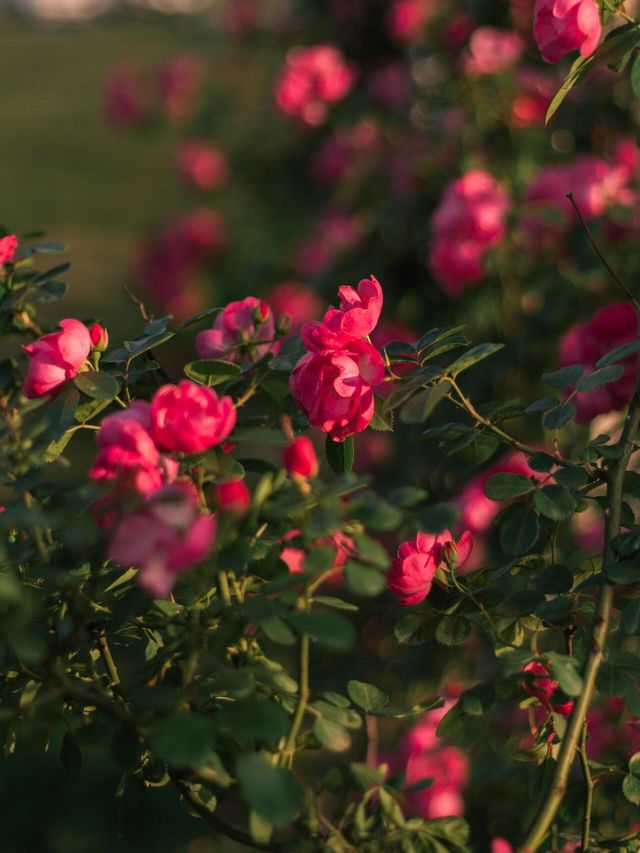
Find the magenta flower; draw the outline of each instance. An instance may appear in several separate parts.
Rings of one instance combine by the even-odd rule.
[[[226,439],[236,424],[236,410],[230,396],[219,397],[214,389],[198,385],[187,380],[182,380],[176,385],[167,384],[157,390],[151,403],[152,433],[157,445],[164,450],[194,454],[201,453],[219,444]]]
[[[24,393],[30,399],[39,397],[59,389],[68,381],[74,378],[88,357],[92,344],[89,329],[77,319],[64,319],[59,324],[63,331],[44,335],[33,343],[23,347],[30,359],[29,366],[24,385]]]
[[[6,264],[13,261],[18,245],[18,241],[16,236],[12,234],[0,238],[0,265]]]
[[[410,606],[420,603],[430,592],[436,572],[443,563],[446,549],[452,549],[456,556],[456,568],[460,569],[469,557],[473,547],[473,538],[470,531],[465,531],[457,542],[448,530],[436,535],[419,532],[414,540],[404,542],[400,545],[387,579],[389,589],[399,597],[398,605],[403,606]]]
[[[466,73],[472,76],[482,76],[496,74],[511,68],[517,63],[521,56],[524,48],[523,40],[518,34],[510,30],[499,29],[491,27],[480,27],[473,32],[469,41],[469,46],[464,58],[463,66]]]
[[[214,359],[220,358],[236,362],[260,358],[273,349],[275,329],[274,318],[267,302],[252,296],[229,303],[215,319],[212,329],[202,331],[197,335],[195,344],[198,355],[202,358]]]
[[[599,9],[595,0],[536,0],[534,11],[534,22],[533,27],[534,37],[543,59],[548,62],[557,62],[568,53],[578,49],[583,57],[589,56],[595,51],[601,36],[601,25]]]

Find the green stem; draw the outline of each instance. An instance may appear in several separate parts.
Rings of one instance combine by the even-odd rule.
[[[295,748],[296,740],[305,715],[310,695],[309,676],[310,636],[306,633],[302,633],[300,641],[299,664],[299,700],[286,741],[280,756],[280,764],[284,766],[291,765]],[[310,605],[310,593],[308,585],[305,590],[301,608],[303,612],[308,612]]]
[[[106,631],[102,630],[98,636],[98,645],[108,673],[111,680],[111,686],[116,688],[120,683],[120,679],[117,667],[109,646]]]
[[[581,841],[581,853],[587,853],[589,847],[594,785],[590,770],[586,748],[587,742],[587,724],[585,720],[582,732],[579,748],[579,754],[585,782],[585,799]]]
[[[231,606],[232,602],[231,597],[227,574],[224,570],[220,570],[217,572],[218,582],[218,589],[221,597],[226,606]]]
[[[608,633],[614,597],[614,587],[607,578],[603,576],[602,585],[592,631],[589,655],[586,662],[583,678],[583,689],[577,701],[559,751],[552,785],[520,849],[529,853],[538,849],[542,843],[555,817],[566,792],[568,778],[578,746],[587,714],[595,689],[596,678],[603,660],[603,654]],[[620,532],[624,482],[624,478],[633,447],[633,440],[640,424],[640,389],[637,387],[629,408],[620,442],[621,453],[610,470],[607,493],[607,511],[602,572],[616,560],[612,542]]]

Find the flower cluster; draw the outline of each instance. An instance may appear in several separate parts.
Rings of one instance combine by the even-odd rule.
[[[488,250],[500,243],[506,232],[506,216],[510,205],[508,197],[491,175],[483,171],[471,171],[455,181],[446,188],[431,222],[432,238],[430,261],[433,274],[450,295],[458,296],[469,287],[480,282],[484,274],[483,261]]]
[[[312,424],[327,434],[335,441],[341,441],[367,428],[373,417],[375,404],[373,391],[384,380],[385,372],[384,362],[375,348],[365,339],[374,330],[380,316],[383,300],[382,289],[375,278],[360,281],[357,291],[349,286],[339,287],[340,309],[330,308],[321,322],[311,321],[302,326],[302,340],[308,352],[301,358],[291,375],[289,385],[292,396]]]
[[[99,451],[89,475],[96,481],[112,483],[112,492],[98,504],[100,524],[113,530],[109,554],[119,563],[139,567],[139,582],[151,595],[164,596],[171,590],[177,573],[184,571],[205,557],[213,544],[216,528],[215,519],[200,510],[198,494],[191,482],[179,478],[179,461],[169,454],[199,454],[222,443],[232,431],[236,422],[236,410],[230,396],[219,397],[214,390],[185,380],[176,385],[167,384],[157,390],[150,403],[138,400],[125,409],[103,419],[97,438]]]
[[[286,66],[276,84],[275,99],[279,108],[283,113],[296,117],[306,125],[315,126],[323,124],[327,119],[329,105],[341,100],[345,97],[354,85],[357,75],[355,66],[344,58],[340,50],[331,44],[320,44],[307,48],[295,48],[289,51],[286,60]]]

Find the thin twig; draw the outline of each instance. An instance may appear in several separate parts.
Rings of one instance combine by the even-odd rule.
[[[640,309],[640,304],[636,298],[622,281],[613,269],[598,246],[594,238],[590,228],[583,215],[574,197],[573,193],[569,192],[567,196],[575,211],[578,217],[582,227],[594,251],[613,280],[622,291],[632,302],[637,309]]]
[[[299,663],[299,695],[297,707],[282,751],[280,755],[280,763],[284,766],[291,766],[297,737],[305,715],[310,695],[309,676],[310,636],[306,633],[302,633],[300,640]],[[307,613],[311,604],[311,597],[308,584],[301,602],[301,611]]]
[[[594,783],[591,775],[586,748],[587,742],[587,721],[584,722],[579,748],[579,753],[585,784],[585,799],[580,852],[585,853],[589,850],[590,836],[591,818],[593,799]]]

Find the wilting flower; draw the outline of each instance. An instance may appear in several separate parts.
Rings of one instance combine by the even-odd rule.
[[[74,378],[87,359],[92,345],[89,329],[77,319],[64,319],[59,324],[63,331],[44,335],[33,343],[23,347],[30,359],[29,366],[24,385],[24,393],[29,398],[35,398],[57,390],[68,381]]]
[[[165,597],[172,589],[177,575],[191,568],[207,556],[215,540],[216,522],[214,517],[200,512],[196,489],[187,481],[179,480],[156,491],[137,512],[126,518],[118,525],[109,547],[109,556],[118,563],[139,568],[139,584],[154,597]]]
[[[151,404],[151,416],[153,435],[158,446],[166,450],[194,454],[201,453],[225,440],[234,428],[236,421],[236,410],[230,396],[219,397],[214,389],[198,385],[187,380],[182,380],[176,385],[166,384],[156,391]]]
[[[215,319],[212,329],[202,331],[197,335],[195,344],[198,355],[202,358],[220,358],[236,362],[260,358],[273,348],[275,330],[273,314],[267,302],[252,296],[229,303]]]
[[[568,53],[578,49],[583,57],[589,56],[595,51],[601,36],[601,25],[599,8],[595,0],[536,0],[534,11],[534,36],[543,59],[548,62],[557,62]]]
[[[447,557],[455,557],[456,569],[461,568],[469,557],[473,547],[473,538],[470,531],[465,531],[457,542],[448,530],[436,535],[419,532],[415,539],[401,544],[387,576],[388,588],[399,597],[398,605],[411,606],[419,603],[429,594],[436,573]]]

